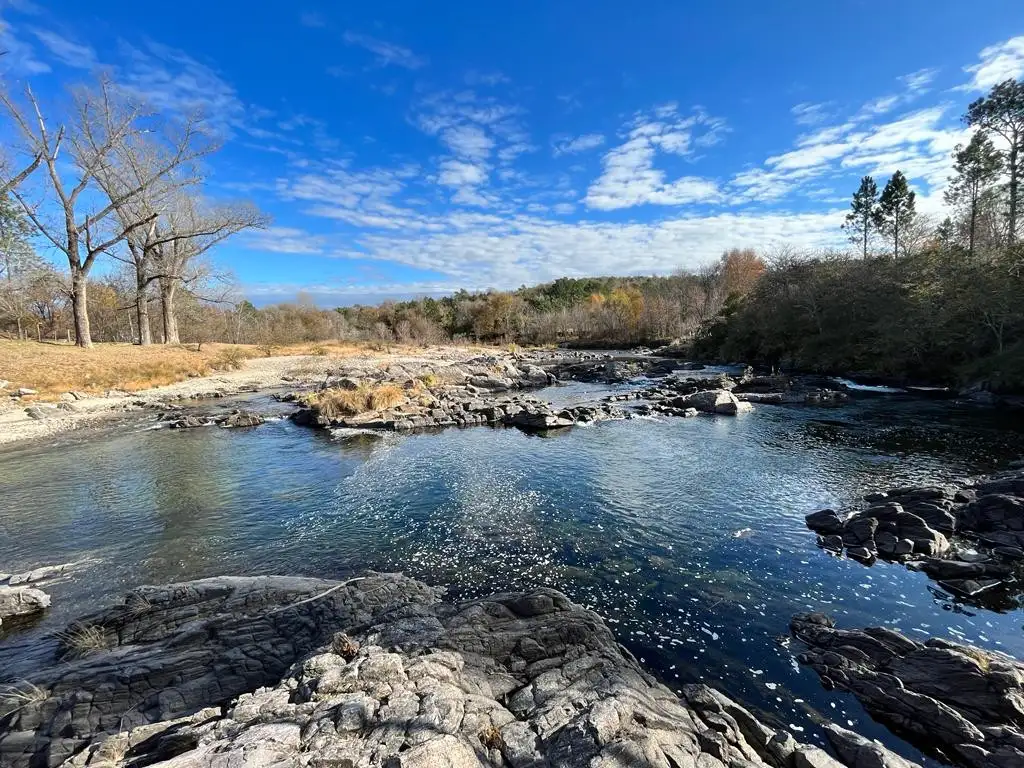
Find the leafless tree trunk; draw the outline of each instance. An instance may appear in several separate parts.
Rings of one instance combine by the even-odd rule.
[[[163,277],[159,280],[163,329],[163,344],[180,344],[180,339],[174,302],[178,284],[177,278]]]
[[[265,227],[267,219],[258,209],[248,204],[205,206],[201,201],[180,190],[173,206],[163,218],[157,232],[153,256],[153,270],[158,277],[164,333],[164,344],[180,344],[175,307],[176,291],[182,284],[196,281],[201,276],[196,265],[197,259],[216,245],[233,235],[246,229]]]

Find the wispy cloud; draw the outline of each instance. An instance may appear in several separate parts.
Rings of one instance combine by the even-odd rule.
[[[797,124],[801,125],[810,126],[818,124],[824,121],[828,118],[827,112],[829,105],[825,103],[818,103],[804,102],[791,107],[791,111]]]
[[[0,17],[0,49],[6,51],[6,55],[0,58],[0,71],[16,75],[38,75],[52,71],[50,65],[39,58],[33,46],[22,38],[11,24]]]
[[[324,236],[314,235],[301,229],[289,227],[269,227],[263,230],[253,232],[246,237],[245,242],[250,249],[275,253],[315,255],[323,254],[325,240]]]
[[[964,71],[971,75],[969,82],[959,87],[959,90],[976,91],[985,91],[1007,79],[1018,79],[1024,72],[1024,34],[985,48],[980,53],[978,63],[964,67]]]
[[[567,136],[554,136],[552,150],[555,157],[566,154],[574,154],[588,151],[597,148],[604,144],[606,138],[601,134],[594,133],[590,134],[586,134],[575,137]]]
[[[350,45],[362,48],[374,54],[376,63],[380,66],[386,66],[393,65],[412,70],[418,69],[426,65],[429,61],[424,57],[418,56],[409,49],[400,45],[362,34],[351,31],[346,31],[343,36],[344,41]]]
[[[121,48],[125,62],[117,82],[120,87],[146,101],[154,107],[172,114],[186,114],[199,113],[205,116],[208,124],[222,134],[232,134],[244,121],[248,111],[235,89],[217,71],[181,50],[152,41],[144,41],[139,48],[122,41]]]
[[[51,30],[34,27],[30,31],[49,51],[56,58],[69,67],[84,69],[94,69],[98,63],[96,53],[92,47],[74,41]]]

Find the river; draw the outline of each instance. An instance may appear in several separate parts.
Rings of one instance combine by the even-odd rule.
[[[848,506],[866,491],[894,485],[961,479],[994,469],[1024,453],[1024,429],[999,413],[897,396],[871,396],[835,409],[762,406],[739,417],[632,419],[537,436],[511,429],[479,427],[413,435],[328,435],[278,420],[252,430],[151,430],[138,423],[0,452],[0,569],[15,572],[46,564],[89,559],[71,579],[48,587],[54,605],[39,624],[0,636],[0,678],[28,677],[55,629],[136,586],[224,574],[302,574],[337,578],[367,569],[400,570],[465,597],[548,584],[602,614],[624,644],[672,687],[693,679],[710,682],[806,740],[822,741],[813,724],[816,711],[920,761],[920,754],[871,721],[850,695],[823,690],[814,672],[800,670],[785,638],[792,613],[809,610],[829,611],[842,626],[887,625],[915,637],[944,636],[1024,657],[1024,635],[1020,610],[999,613],[956,605],[921,575],[884,562],[871,568],[824,554],[802,522],[805,514],[825,506]],[[540,393],[559,402],[594,399],[609,387],[575,384]],[[249,405],[263,410],[275,407],[267,396],[252,396]]]

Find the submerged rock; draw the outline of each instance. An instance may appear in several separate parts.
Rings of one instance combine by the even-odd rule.
[[[871,715],[900,734],[907,734],[926,751],[968,768],[1015,768],[1024,764],[1024,664],[1007,655],[934,638],[920,644],[891,629],[878,627],[852,630],[837,629],[832,619],[822,614],[804,614],[794,617],[790,625],[794,636],[808,647],[797,659],[816,671],[826,687],[852,692]]]
[[[0,721],[0,763],[11,768],[163,765],[176,768],[224,766],[401,767],[468,766],[657,766],[829,768],[842,765],[818,748],[797,743],[788,733],[769,728],[736,702],[705,685],[685,685],[678,695],[656,681],[620,645],[599,617],[549,588],[455,603],[442,602],[439,591],[399,575],[374,575],[341,583],[284,577],[222,578],[134,591],[122,605],[79,621],[108,639],[85,654],[38,675],[18,709]]]

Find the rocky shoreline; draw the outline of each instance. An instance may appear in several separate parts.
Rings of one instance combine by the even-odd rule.
[[[1024,590],[1024,468],[1017,468],[979,479],[967,485],[905,487],[873,492],[863,497],[868,507],[845,514],[827,508],[806,516],[807,527],[819,534],[819,546],[837,554],[843,553],[868,565],[881,558],[923,572],[958,599],[992,608],[1012,608]]]
[[[494,766],[683,766],[727,768],[903,768],[913,765],[877,744],[831,724],[825,731],[839,759],[762,722],[742,706],[707,685],[686,685],[677,694],[655,680],[615,639],[601,619],[550,588],[460,602],[445,602],[441,591],[397,574],[371,574],[341,582],[291,577],[218,578],[132,591],[122,604],[84,618],[58,635],[52,666],[8,688],[0,724],[0,764],[14,768],[73,766],[196,768],[203,766],[279,766],[412,768]]]
[[[792,635],[807,647],[797,658],[818,674],[824,687],[852,692],[871,716],[938,759],[969,768],[999,768],[1024,765],[1024,664],[1007,655],[935,638],[918,643],[895,631],[880,627],[850,630],[836,629],[834,620],[822,614],[802,614],[791,620]]]

